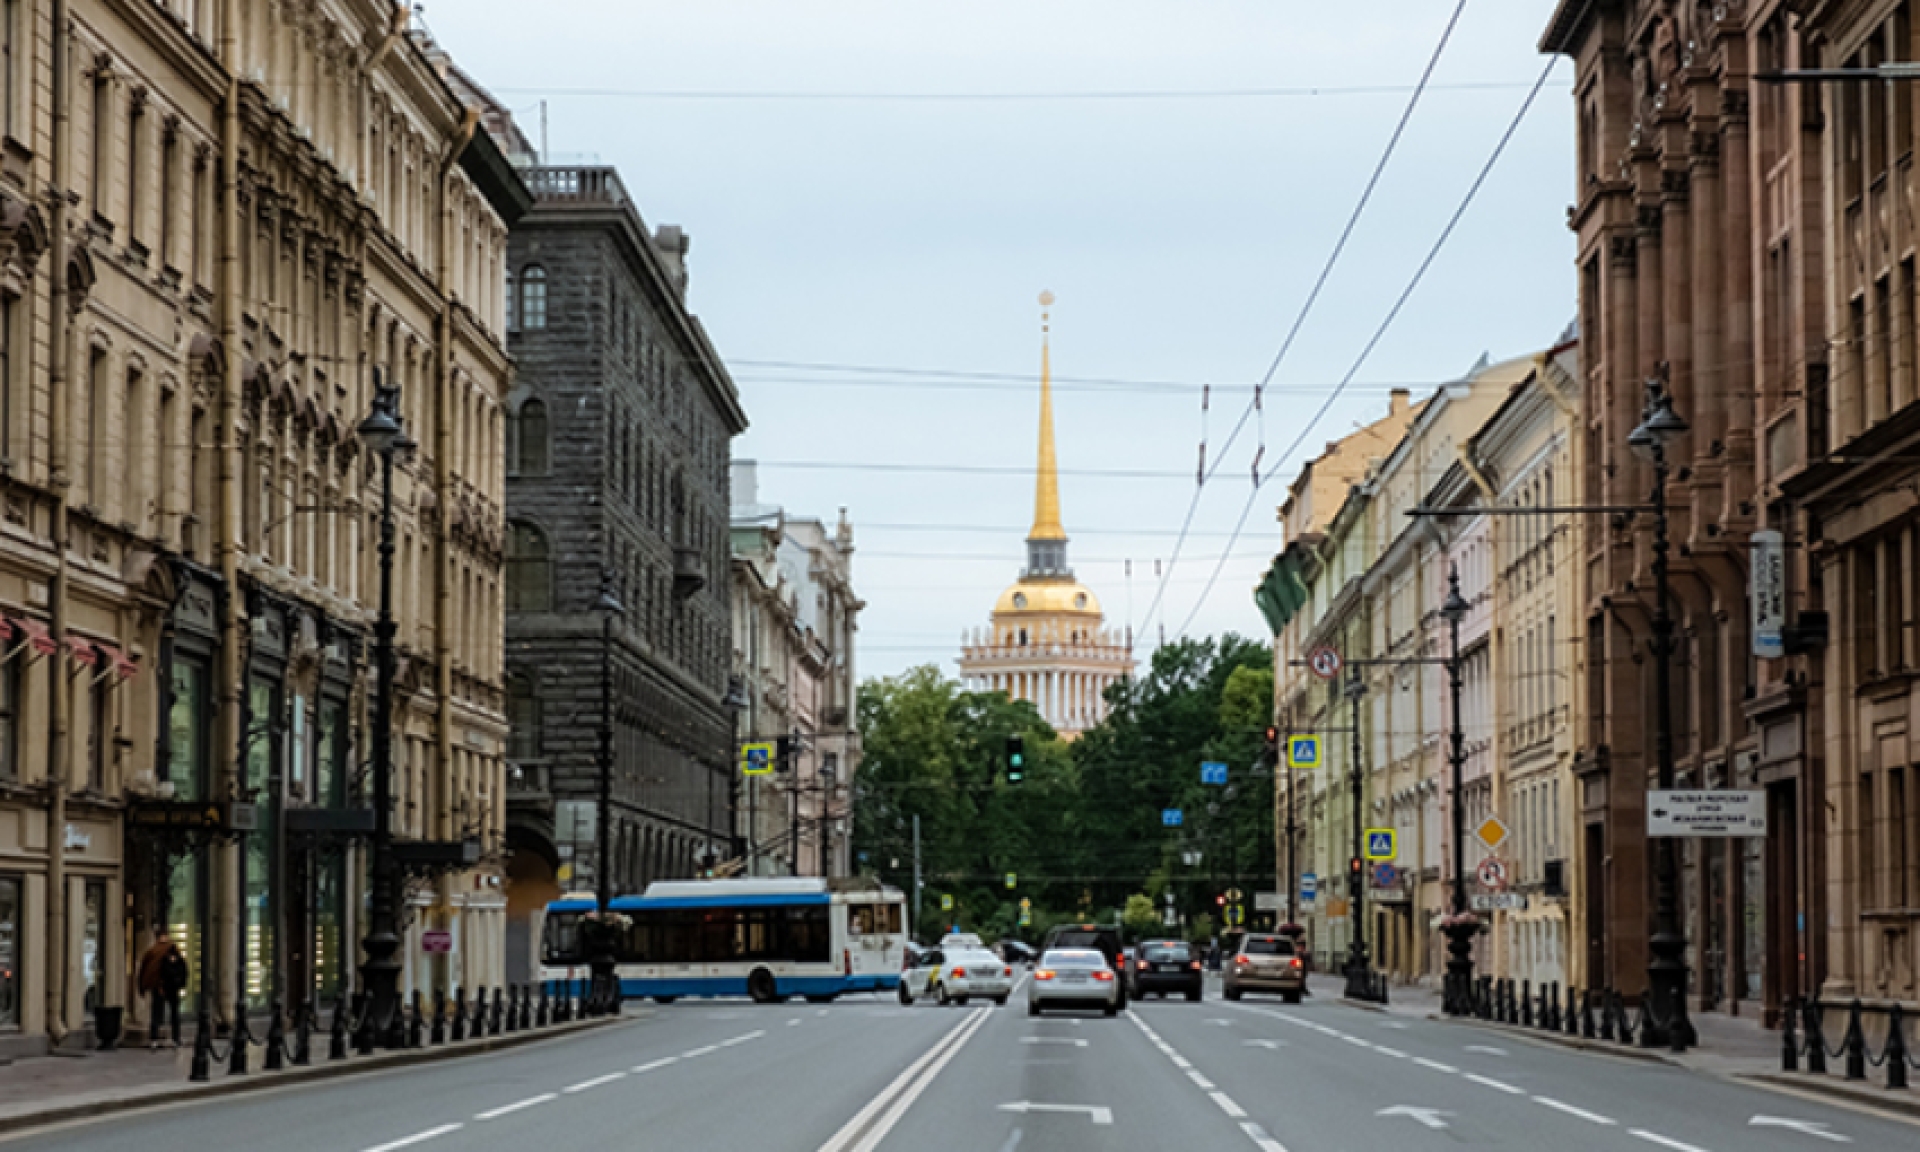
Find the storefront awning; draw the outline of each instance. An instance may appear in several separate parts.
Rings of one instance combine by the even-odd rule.
[[[58,651],[58,646],[53,639],[50,631],[46,625],[29,617],[19,616],[7,616],[3,617],[15,631],[15,639],[23,639],[30,643],[36,653],[42,655],[51,655]]]

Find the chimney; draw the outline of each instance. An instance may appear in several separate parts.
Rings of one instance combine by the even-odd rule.
[[[678,225],[662,225],[655,231],[654,244],[668,269],[670,277],[680,295],[684,298],[688,286],[687,255],[690,248],[690,238]]]
[[[758,504],[757,489],[757,463],[753,460],[734,460],[730,470],[731,506],[737,508],[752,506]]]
[[[1410,390],[1403,388],[1395,388],[1390,391],[1390,415],[1397,416],[1405,414],[1410,406]]]

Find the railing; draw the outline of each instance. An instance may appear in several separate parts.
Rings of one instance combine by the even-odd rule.
[[[1784,1014],[1782,1033],[1782,1072],[1799,1073],[1803,1056],[1807,1074],[1826,1075],[1828,1059],[1843,1059],[1844,1078],[1849,1081],[1866,1081],[1868,1066],[1885,1070],[1885,1087],[1891,1090],[1906,1090],[1909,1067],[1920,1067],[1912,1054],[1919,1042],[1903,1005],[1897,1001],[1885,1006],[1866,1006],[1856,997],[1843,1006],[1814,999],[1791,1001]],[[1837,1048],[1828,1048],[1825,1039],[1827,1014],[1844,1012],[1844,1031]],[[1877,1018],[1874,1024],[1867,1023],[1869,1014]]]
[[[545,202],[594,203],[617,205],[628,203],[629,199],[617,170],[609,166],[558,166],[554,167],[532,167],[520,170],[521,176],[538,201]]]

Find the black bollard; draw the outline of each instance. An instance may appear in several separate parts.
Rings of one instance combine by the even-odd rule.
[[[197,1018],[197,1027],[189,1079],[193,1082],[206,1082],[210,1080],[210,1070],[212,1055],[212,1031],[208,1010],[203,1002]]]
[[[520,1031],[524,1025],[524,1007],[520,985],[508,985],[508,1009],[506,1031],[511,1033]]]
[[[251,1040],[247,1025],[246,1010],[244,995],[236,996],[235,1007],[235,1021],[230,1038],[229,1074],[244,1075],[248,1072],[248,1046]]]
[[[496,986],[493,993],[489,1030],[490,1034],[497,1037],[503,1033],[504,999],[501,989]]]
[[[1615,1040],[1615,1020],[1613,1012],[1613,989],[1608,987],[1601,990],[1599,1039],[1611,1042]]]
[[[1889,1032],[1882,1058],[1887,1068],[1887,1089],[1892,1090],[1905,1090],[1908,1086],[1908,1053],[1904,1033],[1905,1026],[1903,1005],[1895,1000],[1889,1011]]]
[[[1861,1017],[1862,1007],[1860,1000],[1856,998],[1850,1002],[1847,1029],[1842,1044],[1845,1061],[1845,1079],[1849,1081],[1865,1080],[1866,1046]]]
[[[1824,1075],[1827,1071],[1826,1061],[1827,1053],[1825,1044],[1822,1012],[1817,1000],[1802,1001],[1802,1012],[1803,1032],[1806,1038],[1807,1072],[1814,1074]]]
[[[1795,1027],[1797,1010],[1797,999],[1789,998],[1783,1010],[1781,1033],[1782,1038],[1781,1055],[1781,1071],[1790,1073],[1798,1071],[1798,1044]]]
[[[335,1008],[329,1035],[329,1045],[328,1058],[330,1062],[346,1059],[348,1055],[348,996],[343,992],[336,997]]]
[[[356,1055],[372,1055],[376,1050],[378,1039],[368,1017],[371,1010],[370,996],[364,990],[356,993],[354,1000],[355,1027],[353,1031]]]
[[[430,1043],[434,1046],[445,1044],[447,1037],[447,1023],[446,1000],[444,993],[436,991],[434,1002],[434,1012],[430,1032]]]
[[[519,1002],[519,1016],[518,1027],[520,1031],[530,1030],[532,1026],[532,1002],[533,990],[530,984],[521,984],[520,989]]]
[[[546,984],[542,982],[539,987],[538,996],[538,1001],[535,1018],[536,1027],[545,1028],[550,1024],[549,1007]]]
[[[477,1039],[485,1038],[488,1034],[488,999],[486,990],[482,987],[475,995],[470,1016],[470,1038]]]
[[[267,1071],[278,1071],[284,1068],[284,1055],[285,1035],[282,1017],[281,1003],[276,999],[270,1003],[270,1020],[267,1033],[265,1058],[263,1068]]]
[[[289,1063],[296,1067],[311,1066],[311,1044],[315,1010],[313,998],[308,995],[298,1010],[294,1032],[295,1041]]]
[[[451,1038],[452,1042],[460,1042],[466,1039],[467,1035],[466,1026],[466,1012],[463,987],[455,986],[452,999],[453,1011]]]
[[[1581,1034],[1584,1039],[1596,1039],[1596,1026],[1593,1011],[1593,991],[1590,986],[1582,991],[1581,1012]]]
[[[1525,1027],[1532,1027],[1534,1023],[1534,1012],[1533,995],[1530,981],[1522,980],[1520,987],[1520,1024]]]
[[[419,989],[415,988],[412,994],[407,1047],[416,1049],[424,1046],[426,1026],[422,995]]]

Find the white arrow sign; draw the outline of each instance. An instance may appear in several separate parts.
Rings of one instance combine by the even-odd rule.
[[[998,1110],[1021,1114],[1034,1113],[1053,1113],[1086,1114],[1093,1124],[1100,1125],[1111,1125],[1113,1121],[1111,1109],[1105,1107],[1076,1105],[1064,1105],[1021,1101],[998,1105]]]
[[[1430,1129],[1444,1129],[1449,1127],[1443,1118],[1452,1114],[1438,1110],[1405,1106],[1394,1106],[1377,1111],[1376,1115],[1385,1117],[1398,1116],[1406,1116],[1415,1120]]]
[[[1759,1115],[1750,1118],[1749,1127],[1775,1127],[1791,1129],[1826,1141],[1840,1143],[1849,1143],[1853,1140],[1844,1134],[1828,1131],[1829,1125],[1819,1122]]]
[[[1287,1045],[1285,1041],[1273,1039],[1251,1039],[1243,1041],[1243,1046],[1263,1047],[1272,1051]]]

